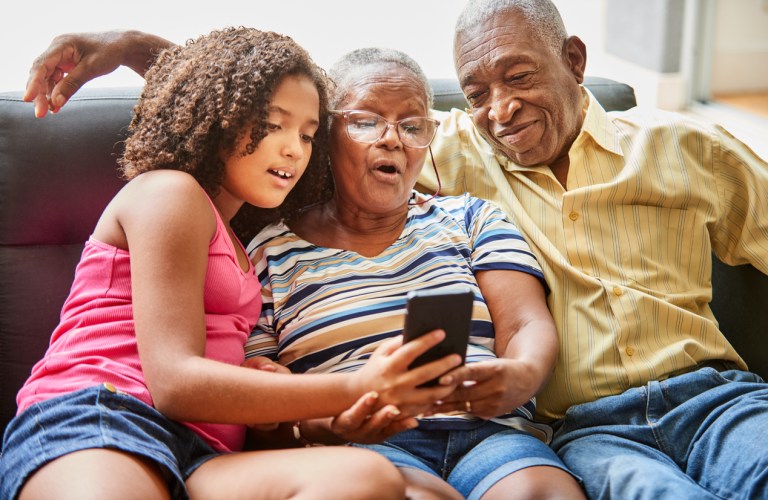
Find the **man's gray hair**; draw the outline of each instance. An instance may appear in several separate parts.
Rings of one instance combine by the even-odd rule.
[[[559,12],[553,3],[549,0],[469,0],[457,20],[455,30],[457,36],[503,12],[512,10],[518,12],[536,34],[538,38],[552,50],[556,56],[560,56],[565,41],[568,35]]]
[[[370,47],[351,51],[333,64],[328,73],[334,85],[331,91],[330,105],[331,109],[335,109],[346,94],[351,84],[359,78],[363,69],[367,67],[383,66],[390,64],[398,65],[410,71],[423,85],[427,101],[427,109],[431,108],[433,104],[433,93],[430,82],[417,62],[405,53],[394,49]]]

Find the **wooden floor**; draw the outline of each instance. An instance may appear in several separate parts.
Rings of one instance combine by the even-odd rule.
[[[757,92],[734,94],[717,94],[713,96],[713,101],[739,109],[762,117],[768,118],[768,90],[761,92]]]

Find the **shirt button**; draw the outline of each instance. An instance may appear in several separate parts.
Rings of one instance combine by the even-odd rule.
[[[627,347],[625,351],[627,355],[631,357],[632,356],[634,355],[636,351],[635,350],[633,347]]]
[[[105,382],[103,385],[105,389],[109,391],[110,392],[115,393],[117,392],[115,386],[112,384],[108,382]]]
[[[617,286],[613,288],[613,293],[617,296],[621,296],[623,293],[622,289],[619,287]]]
[[[575,221],[579,218],[579,214],[575,212],[570,212],[569,217],[570,220]]]

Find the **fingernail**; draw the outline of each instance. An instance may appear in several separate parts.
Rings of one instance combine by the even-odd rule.
[[[398,409],[395,408],[389,410],[388,415],[391,419],[392,418],[399,416],[401,413]]]
[[[453,376],[447,375],[442,377],[439,381],[440,385],[451,385],[454,381],[454,380]]]
[[[60,108],[65,104],[66,100],[64,96],[60,94],[56,96],[55,95],[54,99],[54,103],[57,108]]]

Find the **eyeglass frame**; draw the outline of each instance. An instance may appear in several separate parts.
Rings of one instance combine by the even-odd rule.
[[[397,134],[398,139],[402,142],[404,147],[415,149],[422,149],[429,148],[436,135],[437,129],[440,125],[440,121],[429,117],[407,117],[395,122],[391,122],[387,120],[382,116],[376,113],[366,110],[345,109],[341,110],[328,110],[332,116],[340,116],[344,118],[346,122],[345,129],[348,138],[353,141],[363,144],[374,144],[384,137],[390,128],[394,128]],[[375,139],[370,141],[365,141],[352,137],[349,131],[349,124],[348,117],[350,113],[366,113],[380,118],[386,125],[379,136]],[[434,124],[435,127],[432,136],[426,145],[422,146],[414,146],[406,145],[401,136],[399,126],[401,122],[408,120],[414,119],[414,118],[426,120]]]
[[[352,138],[349,133],[348,124],[344,127],[348,138],[353,141],[364,144],[373,144],[380,140],[386,133],[390,127],[394,126],[399,139],[402,143],[399,130],[397,126],[401,121],[409,119],[414,117],[408,117],[393,123],[388,121],[376,113],[362,110],[330,110],[329,113],[334,116],[342,116],[346,119],[349,112],[363,112],[372,114],[380,117],[387,125],[387,126],[379,137],[373,141],[367,142]],[[403,146],[415,149],[428,149],[431,161],[436,178],[437,186],[435,193],[422,201],[413,203],[409,201],[407,205],[420,205],[431,200],[440,194],[441,187],[441,183],[437,167],[435,162],[433,153],[431,148],[431,144],[436,134],[437,128],[440,124],[439,120],[427,117],[418,117],[426,119],[435,123],[435,132],[427,145],[419,147],[407,146],[403,143]]]

